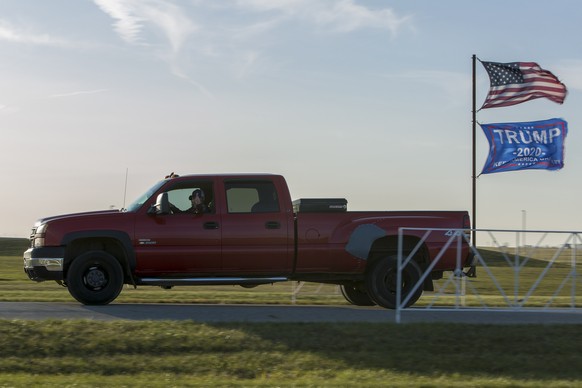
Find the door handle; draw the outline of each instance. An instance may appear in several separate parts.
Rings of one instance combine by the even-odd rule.
[[[207,222],[203,224],[203,228],[206,229],[217,229],[219,228],[219,224],[216,222]]]
[[[267,221],[265,225],[266,229],[280,229],[281,225],[279,222],[275,221]]]

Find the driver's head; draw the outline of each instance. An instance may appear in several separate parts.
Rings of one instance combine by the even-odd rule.
[[[204,202],[205,196],[203,190],[199,189],[195,189],[192,193],[192,195],[188,198],[195,204],[200,204]]]

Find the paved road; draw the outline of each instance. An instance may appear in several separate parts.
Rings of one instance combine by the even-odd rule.
[[[27,319],[31,320],[50,319],[128,320],[190,320],[202,322],[382,322],[391,323],[395,322],[395,311],[374,307],[336,306],[223,305],[181,304],[112,304],[105,306],[85,306],[75,303],[9,302],[0,302],[0,319]],[[450,322],[476,324],[582,324],[582,310],[524,310],[518,311],[496,310],[479,311],[468,309],[459,310],[451,309],[437,309],[427,310],[419,308],[412,308],[402,311],[401,323],[424,322]]]

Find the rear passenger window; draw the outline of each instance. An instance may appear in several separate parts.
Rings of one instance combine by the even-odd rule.
[[[274,184],[269,181],[235,181],[231,182],[226,182],[226,198],[229,213],[260,213],[279,212],[279,206],[277,193]]]

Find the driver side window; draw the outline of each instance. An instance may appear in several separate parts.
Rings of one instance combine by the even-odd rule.
[[[198,182],[190,182],[182,183],[172,188],[168,193],[168,197],[171,209],[173,214],[192,214],[213,213],[215,212],[214,201],[214,194],[212,182],[196,181]]]

